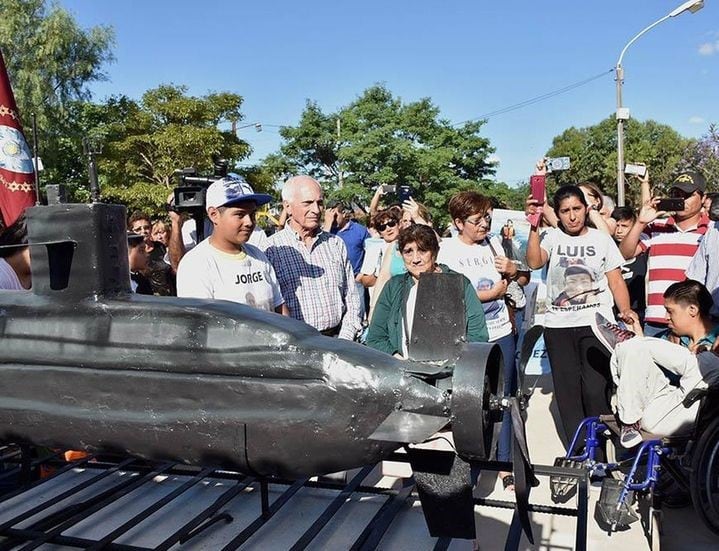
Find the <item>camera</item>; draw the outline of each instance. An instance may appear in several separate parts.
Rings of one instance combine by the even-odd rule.
[[[174,206],[167,206],[178,212],[191,212],[204,211],[205,207],[205,195],[207,187],[215,181],[226,176],[228,172],[228,160],[213,157],[214,167],[212,176],[198,175],[197,170],[193,167],[188,167],[175,171],[175,175],[179,181],[179,185],[174,188]]]
[[[205,201],[206,189],[215,181],[228,175],[228,160],[213,156],[214,169],[212,176],[200,175],[194,167],[188,167],[175,171],[174,175],[179,179],[179,185],[174,190],[174,200],[172,205],[167,205],[167,209],[182,213],[189,213],[195,224],[198,243],[204,239]]]
[[[407,185],[386,184],[382,184],[381,188],[384,194],[393,193],[397,195],[398,201],[401,204],[408,200],[412,194],[412,190],[411,186]]]
[[[640,177],[644,177],[646,173],[647,168],[645,165],[639,164],[627,163],[624,170],[625,174],[631,175],[635,175]]]
[[[684,199],[680,198],[663,198],[658,201],[656,209],[660,211],[671,212],[676,212],[683,211],[685,207],[685,203]]]
[[[565,157],[549,158],[545,158],[545,164],[546,172],[549,173],[565,171],[570,169],[571,165],[570,157],[564,156]]]

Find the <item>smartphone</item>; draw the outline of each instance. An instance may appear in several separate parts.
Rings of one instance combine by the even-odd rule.
[[[680,198],[663,198],[659,200],[656,208],[660,211],[674,212],[683,211],[685,207],[685,203],[684,199]]]
[[[531,194],[533,199],[541,204],[545,203],[544,202],[546,190],[546,175],[534,175],[530,177],[530,188]]]
[[[382,188],[383,193],[394,193],[396,192],[396,188],[397,186],[393,184],[385,184],[381,186]]]
[[[410,198],[412,194],[412,188],[408,185],[401,185],[397,187],[397,194],[399,203],[402,204]]]
[[[647,168],[645,165],[637,164],[627,163],[624,170],[625,174],[631,175],[635,175],[640,177],[644,177],[646,173]]]

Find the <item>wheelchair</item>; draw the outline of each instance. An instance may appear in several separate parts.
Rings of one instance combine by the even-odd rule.
[[[684,398],[683,407],[689,407],[698,400],[701,401],[693,431],[685,435],[662,437],[642,431],[643,442],[628,452],[623,461],[611,456],[612,445],[607,446],[607,460],[601,462],[598,457],[603,440],[611,441],[617,451],[620,428],[614,416],[609,415],[584,419],[576,430],[567,454],[555,460],[555,465],[586,470],[593,479],[602,478],[602,487],[595,517],[609,531],[620,530],[641,518],[653,549],[658,547],[662,502],[665,497],[661,487],[675,484],[688,494],[699,517],[709,530],[719,535],[719,388],[713,387],[708,389],[695,389]],[[567,478],[553,477],[550,481],[553,500],[563,503],[575,493],[575,483]],[[647,515],[643,517],[635,512],[635,501],[639,510]],[[578,447],[583,438],[583,446]]]

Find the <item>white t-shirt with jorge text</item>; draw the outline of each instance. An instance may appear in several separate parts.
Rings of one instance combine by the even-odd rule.
[[[243,251],[236,254],[222,252],[211,245],[208,238],[204,240],[185,255],[178,266],[177,277],[177,297],[218,299],[233,301],[264,310],[271,311],[284,303],[274,269],[265,255],[260,249],[247,243],[243,245]]]

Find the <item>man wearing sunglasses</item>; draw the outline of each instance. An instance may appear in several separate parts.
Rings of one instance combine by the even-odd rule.
[[[659,198],[651,198],[642,206],[637,221],[620,244],[620,250],[625,259],[631,259],[644,252],[648,252],[647,307],[645,317],[645,335],[652,336],[666,329],[667,323],[664,315],[663,294],[672,283],[683,281],[686,277],[685,273],[710,223],[708,216],[703,212],[702,207],[706,184],[704,177],[696,172],[685,172],[678,175],[672,183],[668,193],[671,198],[680,198],[684,200],[684,209],[673,213],[668,213],[658,210]],[[658,219],[665,214],[671,214],[667,219]]]

